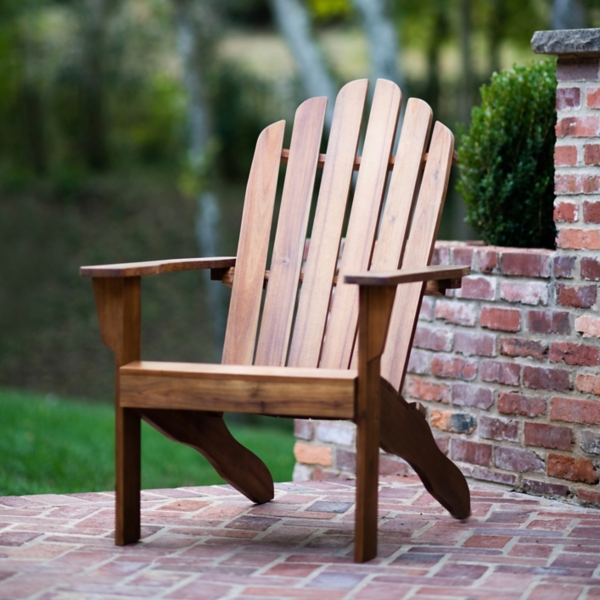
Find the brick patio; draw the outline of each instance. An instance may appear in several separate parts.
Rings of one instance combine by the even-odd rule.
[[[256,507],[228,486],[218,486],[147,491],[143,493],[143,541],[137,545],[119,548],[113,545],[113,493],[97,493],[0,498],[0,599],[147,598],[192,599],[253,598],[385,599],[390,598],[573,600],[600,598],[600,511],[511,492],[485,484],[472,485],[474,516],[466,523],[454,522],[425,491],[416,477],[381,478],[379,558],[359,566],[351,563],[354,489],[351,481],[315,481],[298,484],[278,484],[274,502]]]

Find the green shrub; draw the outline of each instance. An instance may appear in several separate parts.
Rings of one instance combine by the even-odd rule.
[[[461,137],[458,155],[460,177],[457,188],[467,207],[467,222],[478,232],[485,243],[504,246],[554,248],[556,231],[553,219],[553,155],[555,140],[555,66],[553,61],[543,61],[524,67],[515,66],[509,70],[494,74],[490,84],[481,87],[482,104],[473,109],[470,131]]]

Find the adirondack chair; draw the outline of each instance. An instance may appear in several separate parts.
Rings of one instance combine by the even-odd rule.
[[[372,559],[377,554],[378,448],[407,459],[432,495],[457,519],[470,515],[469,489],[459,469],[439,451],[420,408],[406,403],[400,394],[423,292],[438,294],[457,286],[469,267],[429,266],[453,157],[453,135],[444,125],[436,123],[428,146],[432,117],[428,104],[416,99],[408,100],[396,157],[392,156],[402,94],[394,83],[380,79],[376,85],[361,157],[357,153],[368,84],[364,79],[347,84],[338,94],[326,154],[319,153],[327,99],[309,98],[296,112],[289,151],[282,149],[285,122],[280,121],[266,128],[259,137],[247,185],[237,257],[200,258],[82,267],[81,275],[92,277],[102,341],[114,351],[116,366],[116,544],[136,543],[140,536],[140,417],[169,437],[199,450],[227,482],[258,504],[274,498],[272,477],[260,459],[233,439],[223,420],[223,411],[294,417],[353,420],[357,426],[357,455],[354,558],[358,563]],[[211,278],[233,284],[221,365],[141,361],[140,348],[140,279],[144,276],[189,269],[211,269]],[[287,163],[270,269],[265,272],[280,163]],[[322,171],[307,256],[303,259],[316,171]],[[349,215],[343,251],[337,263],[347,211]],[[358,174],[351,205],[349,199],[355,170]]]

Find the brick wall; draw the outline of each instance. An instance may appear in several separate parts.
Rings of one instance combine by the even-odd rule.
[[[537,52],[557,55],[557,137],[555,159],[557,250],[488,247],[457,242],[438,242],[434,263],[472,265],[472,275],[464,280],[462,289],[441,298],[425,297],[404,388],[405,398],[425,404],[438,443],[469,477],[508,485],[523,491],[600,505],[600,300],[598,292],[600,272],[600,30],[538,32],[531,43]],[[296,421],[296,480],[353,474],[355,463],[353,424],[336,422]],[[409,467],[398,458],[382,454],[380,468],[383,474],[405,473]]]

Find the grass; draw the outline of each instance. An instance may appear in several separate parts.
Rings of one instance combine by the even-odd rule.
[[[48,493],[67,493],[114,490],[114,419],[112,405],[61,399],[12,389],[0,389],[0,496]],[[218,484],[223,482],[206,460],[197,452],[185,446],[170,441],[143,422],[142,429],[142,487],[146,489]],[[286,426],[277,425],[229,423],[232,434],[264,460],[276,481],[291,481],[294,462],[292,449],[294,441],[291,422],[286,420]]]

